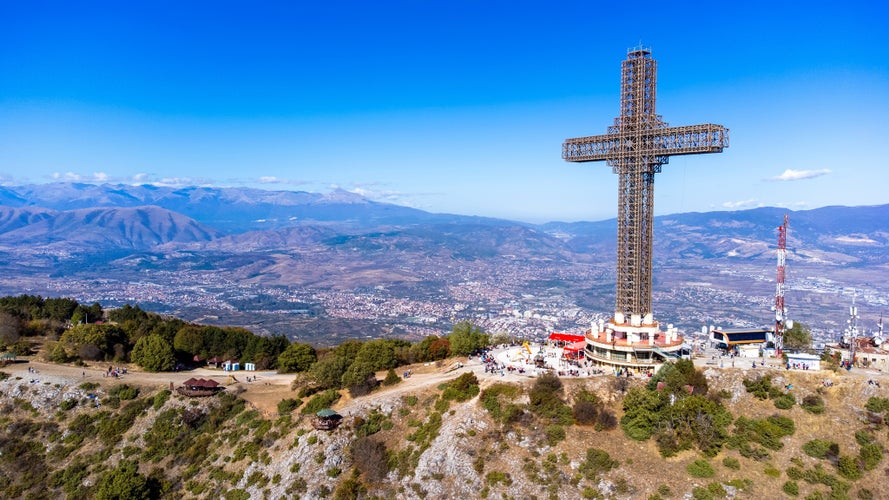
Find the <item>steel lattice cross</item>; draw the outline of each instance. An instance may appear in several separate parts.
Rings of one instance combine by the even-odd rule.
[[[562,159],[573,162],[605,161],[619,177],[618,185],[618,221],[616,313],[622,313],[628,318],[634,315],[647,316],[651,311],[654,174],[659,173],[662,165],[668,163],[669,156],[720,152],[729,145],[728,129],[720,125],[711,124],[671,127],[655,112],[657,64],[651,57],[651,50],[644,48],[629,49],[627,59],[622,62],[621,103],[620,115],[608,129],[606,134],[568,139],[562,144]]]

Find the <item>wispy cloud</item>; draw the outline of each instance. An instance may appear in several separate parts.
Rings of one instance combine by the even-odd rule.
[[[740,209],[756,208],[762,205],[759,201],[755,199],[747,199],[749,200],[735,201],[727,201],[722,203],[720,207],[731,210]]]
[[[252,181],[259,184],[289,185],[304,185],[309,183],[304,180],[288,179],[282,178],[275,176],[261,176]]]
[[[68,172],[62,173],[54,172],[51,176],[52,179],[64,182],[79,182],[94,183],[92,182],[103,183],[108,182],[112,179],[109,175],[103,172],[95,172],[91,174],[85,175],[72,172]]]
[[[787,169],[780,175],[766,179],[770,181],[794,181],[818,177],[831,173],[830,169],[808,170],[801,170]]]
[[[787,208],[793,210],[799,210],[812,208],[813,204],[807,201],[796,201],[794,202],[780,202],[775,204],[776,207],[783,208]]]

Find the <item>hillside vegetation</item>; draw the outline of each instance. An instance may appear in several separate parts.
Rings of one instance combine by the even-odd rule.
[[[2,349],[18,356],[0,369],[0,495],[4,498],[591,498],[860,498],[879,498],[881,481],[889,471],[882,458],[889,440],[885,419],[889,397],[871,372],[792,372],[772,367],[717,369],[685,360],[666,365],[655,377],[642,379],[601,375],[588,378],[526,377],[486,369],[479,359],[465,356],[490,343],[489,337],[468,323],[457,324],[450,335],[412,343],[395,340],[348,341],[330,350],[256,336],[246,330],[202,326],[149,314],[132,307],[106,312],[97,304],[85,307],[71,300],[21,296],[0,299]],[[201,357],[226,355],[252,360],[290,375],[263,373],[264,385],[231,378],[223,393],[207,398],[187,398],[171,391],[173,380],[184,381],[190,372],[157,374]],[[312,429],[311,420],[316,412],[329,406],[344,415],[342,426],[331,432]],[[110,363],[127,370],[123,379],[104,375]],[[417,372],[413,377],[398,376],[396,369]],[[225,374],[201,367],[195,373]],[[99,317],[114,319],[107,323],[89,323]]]
[[[887,467],[882,459],[889,439],[883,416],[889,405],[886,391],[855,374],[705,369],[682,363],[664,369],[659,379],[641,380],[607,376],[564,380],[551,376],[515,381],[484,372],[478,360],[444,376],[438,385],[412,386],[409,378],[357,398],[337,389],[306,394],[313,386],[297,382],[281,391],[277,415],[260,412],[238,394],[244,384],[233,385],[217,397],[189,399],[140,381],[137,374],[125,383],[108,378],[95,383],[26,372],[23,364],[6,366],[0,379],[0,495],[6,498],[644,498],[878,498]],[[312,430],[310,415],[329,405],[345,416],[343,424],[333,432]]]

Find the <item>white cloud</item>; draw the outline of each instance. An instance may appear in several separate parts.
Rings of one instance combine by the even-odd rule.
[[[780,202],[775,204],[776,207],[782,208],[786,208],[794,210],[798,210],[812,208],[813,204],[807,201],[797,201],[795,202]]]
[[[55,172],[50,176],[56,180],[66,182],[79,182],[84,178],[79,174],[71,172],[67,172],[63,174]]]
[[[729,201],[721,203],[721,207],[726,209],[733,210],[739,209],[756,208],[762,205],[755,199],[747,199],[749,200],[735,201]]]
[[[109,175],[103,172],[95,172],[89,175],[84,175],[72,172],[61,173],[55,172],[50,175],[53,180],[64,182],[74,182],[97,183],[106,183],[111,181],[112,179]]]
[[[303,180],[289,179],[282,178],[275,176],[260,176],[260,177],[253,179],[248,180],[246,183],[270,184],[285,185],[301,185],[308,184],[308,182]]]
[[[766,179],[773,181],[794,181],[818,177],[831,173],[830,169],[808,170],[801,170],[787,169],[780,175]]]

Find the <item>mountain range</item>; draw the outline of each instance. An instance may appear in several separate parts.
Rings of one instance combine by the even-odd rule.
[[[57,183],[0,187],[0,272],[2,293],[66,293],[113,302],[132,300],[182,314],[183,298],[157,293],[109,291],[109,281],[123,287],[148,280],[158,286],[215,289],[225,306],[203,305],[198,315],[211,314],[214,307],[229,309],[245,301],[232,296],[256,296],[255,288],[281,287],[306,293],[299,296],[300,308],[320,291],[350,293],[371,289],[407,300],[451,303],[457,311],[484,311],[487,318],[500,303],[532,305],[528,296],[536,296],[537,309],[609,308],[616,243],[616,220],[535,224],[491,218],[434,213],[375,201],[339,189],[326,194],[240,188],[107,185]],[[889,268],[889,205],[791,211],[779,208],[664,215],[655,218],[655,294],[675,294],[686,286],[743,287],[745,296],[773,294],[774,266],[778,227],[789,213],[788,264],[801,276],[826,279],[833,289],[860,288],[864,300],[883,305]],[[436,316],[442,326],[460,314],[439,312]],[[463,298],[467,282],[482,290]],[[754,322],[739,308],[739,323]],[[331,311],[330,298],[325,301],[316,311]],[[725,312],[734,304],[717,306]],[[816,299],[811,309],[824,306]],[[415,310],[401,316],[419,316]]]
[[[176,188],[147,185],[102,185],[69,183],[0,187],[0,246],[10,248],[19,245],[57,247],[95,253],[118,249],[146,250],[162,245],[237,249],[289,247],[307,242],[347,243],[381,249],[389,245],[447,247],[456,254],[483,255],[513,252],[556,255],[565,249],[573,253],[614,252],[616,221],[532,224],[492,218],[432,213],[412,208],[372,201],[339,189],[326,194],[241,188],[194,187]],[[828,207],[799,212],[776,208],[666,215],[655,217],[656,251],[662,258],[713,257],[750,258],[774,251],[777,227],[786,213],[792,222],[788,248],[802,257],[838,264],[883,264],[889,260],[889,205],[853,207]]]

